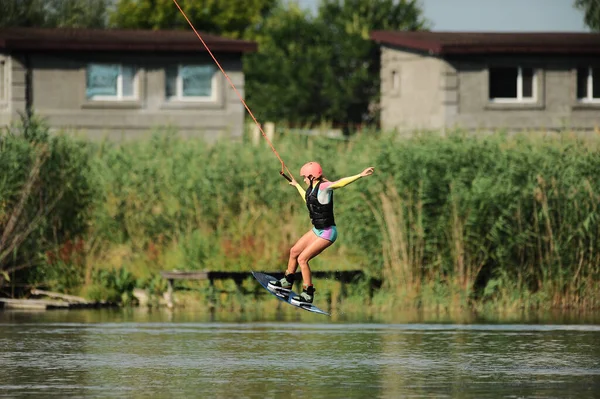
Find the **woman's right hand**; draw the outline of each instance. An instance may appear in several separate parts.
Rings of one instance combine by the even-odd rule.
[[[361,177],[365,177],[370,175],[374,173],[374,167],[368,167],[362,172],[360,174]]]

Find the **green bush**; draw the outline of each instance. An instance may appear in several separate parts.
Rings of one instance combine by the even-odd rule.
[[[34,283],[54,278],[49,268],[54,267],[61,268],[60,263],[69,262],[75,249],[72,244],[86,232],[97,189],[94,172],[91,167],[88,144],[60,135],[51,136],[46,125],[35,117],[30,119],[24,118],[20,124],[11,126],[0,135],[0,168],[2,175],[0,182],[0,229],[3,233],[0,242],[0,271],[4,271],[4,276],[11,275],[16,280]],[[0,273],[0,286],[3,279]]]
[[[122,267],[118,269],[100,269],[95,272],[93,277],[92,284],[83,292],[90,300],[106,302],[120,303],[125,305],[130,304],[133,298],[133,291],[136,286],[136,279],[126,268]]]

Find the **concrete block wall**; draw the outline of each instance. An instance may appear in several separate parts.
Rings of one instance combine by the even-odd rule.
[[[161,127],[171,127],[178,130],[184,137],[201,136],[210,141],[222,136],[237,138],[242,136],[245,110],[238,97],[220,71],[216,71],[216,97],[214,101],[204,102],[169,102],[165,97],[165,66],[171,63],[184,63],[213,62],[208,56],[202,57],[179,54],[158,55],[138,54],[102,54],[72,53],[56,54],[46,54],[12,55],[11,60],[12,66],[10,112],[0,110],[0,125],[5,125],[16,118],[17,111],[25,111],[25,64],[27,55],[32,69],[32,106],[35,112],[46,119],[53,130],[69,130],[75,134],[93,139],[113,138],[118,139],[135,139],[149,136],[152,130]],[[133,63],[138,69],[138,99],[131,101],[91,101],[86,98],[86,66],[91,62]],[[220,62],[243,97],[244,79],[241,60],[238,55],[220,55]]]
[[[391,47],[381,46],[381,105],[382,109],[381,122],[384,129],[396,129],[400,130],[461,128],[471,130],[481,129],[486,130],[504,129],[511,130],[562,130],[567,129],[590,130],[600,126],[600,103],[584,104],[576,100],[576,68],[581,65],[599,65],[600,60],[589,57],[537,56],[459,56],[443,58]],[[489,67],[503,65],[532,67],[536,72],[536,101],[529,103],[495,103],[489,100]],[[398,71],[402,74],[398,89],[393,89],[392,75]]]
[[[448,101],[452,102],[440,88],[446,85],[445,75],[446,71],[446,63],[442,60],[407,51],[403,51],[383,46],[381,54],[381,115],[382,129],[387,130],[394,129],[403,130],[420,129],[425,128],[438,129],[444,127],[444,104]],[[394,88],[394,79],[396,79],[396,87]]]

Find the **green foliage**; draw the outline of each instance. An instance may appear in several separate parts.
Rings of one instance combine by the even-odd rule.
[[[49,27],[68,28],[106,28],[108,20],[108,12],[114,0],[46,0],[45,3],[47,19],[45,25]]]
[[[133,290],[136,286],[136,279],[126,268],[122,267],[118,269],[101,269],[96,272],[93,279],[94,283],[87,294],[90,299],[98,301],[106,301],[118,303],[129,304],[133,297]]]
[[[85,287],[83,293],[84,297],[91,301],[96,302],[100,302],[119,303],[121,299],[121,296],[119,292],[113,288],[107,287],[100,283],[98,283]]]
[[[285,8],[279,6],[265,22],[258,33],[259,52],[245,56],[244,64],[248,104],[260,120],[286,121],[293,124],[306,123],[317,123],[330,117],[328,99],[322,91],[324,81],[334,79],[330,66],[331,58],[327,27],[320,22],[313,20],[309,13],[296,7]]]
[[[83,287],[80,293],[90,301],[118,303],[118,304],[127,305],[131,304],[133,299],[133,291],[136,286],[137,282],[132,273],[124,267],[117,268],[96,270],[93,274],[91,283]]]
[[[584,11],[584,20],[587,26],[591,28],[594,31],[600,31],[600,0],[575,0],[574,3],[575,7]]]
[[[346,124],[357,124],[378,121],[378,115],[370,107],[379,103],[380,81],[380,67],[379,44],[371,40],[369,36],[370,32],[376,30],[405,30],[412,31],[427,28],[418,0],[323,0],[319,8],[318,22],[327,27],[328,53],[331,57],[328,64],[320,66],[328,70],[328,79],[322,79],[323,85],[320,90],[328,100],[328,112],[327,119]]]
[[[375,121],[378,117],[373,105],[378,103],[380,63],[378,45],[369,39],[369,32],[379,29],[400,30],[414,30],[426,27],[418,1],[366,0],[327,0],[322,2],[316,17],[294,5],[278,7],[257,31],[256,38],[259,44],[259,52],[245,56],[245,68],[248,102],[260,119],[297,124],[315,124],[325,120],[343,124],[358,124]]]
[[[129,145],[118,146],[107,142],[98,151],[100,157],[96,166],[102,175],[104,200],[103,207],[97,209],[97,233],[109,237],[115,242],[133,241],[139,248],[143,248],[150,240],[158,240],[161,236],[168,241],[183,232],[203,225],[215,230],[222,220],[235,217],[246,203],[270,201],[270,197],[261,191],[260,185],[252,184],[259,179],[261,170],[267,169],[268,157],[259,156],[256,149],[241,152],[238,145],[222,141],[213,147],[209,147],[200,140],[187,141],[170,134],[162,136],[156,135],[150,140]],[[268,168],[275,170],[276,164]],[[245,194],[240,196],[238,189]],[[277,206],[281,204],[267,204]]]
[[[401,140],[392,135],[361,134],[349,141],[337,141],[319,137],[310,138],[283,133],[275,138],[278,150],[292,170],[310,158],[323,163],[329,180],[353,174],[374,163],[377,173],[336,193],[337,220],[341,235],[337,245],[316,261],[315,268],[348,266],[365,270],[368,275],[384,278],[385,289],[393,292],[400,288],[407,299],[418,293],[421,283],[427,286],[436,304],[444,294],[464,300],[495,300],[511,290],[499,290],[499,282],[522,293],[539,291],[591,293],[600,269],[600,260],[595,254],[600,238],[597,216],[599,186],[595,177],[600,171],[597,145],[577,139],[550,140],[522,135],[510,138],[500,134],[479,138],[457,132],[444,139],[432,133]],[[106,202],[97,208],[97,231],[103,239],[143,250],[152,242],[177,242],[173,250],[182,253],[174,267],[179,269],[250,270],[256,267],[282,269],[290,246],[308,227],[303,202],[278,175],[278,163],[267,148],[243,143],[220,142],[211,147],[198,140],[184,141],[171,134],[144,142],[104,147],[98,161],[104,171]]]
[[[43,26],[45,20],[45,16],[43,6],[44,0],[4,0],[0,2],[0,27],[36,27]]]
[[[24,118],[21,125],[15,125],[0,136],[0,168],[3,172],[0,182],[0,258],[0,270],[15,272],[18,280],[34,281],[55,280],[55,275],[49,274],[42,267],[29,274],[31,265],[44,265],[60,262],[69,265],[75,250],[71,242],[86,232],[92,204],[96,196],[95,176],[90,168],[88,146],[63,136],[49,136],[48,127],[36,117],[29,119]]]
[[[424,246],[418,257],[409,258],[401,246],[397,251],[397,263],[386,261],[391,275],[399,275],[406,264],[417,281],[428,280],[441,273],[449,282],[467,289],[485,287],[484,296],[488,296],[500,281],[523,281],[525,286],[534,292],[553,284],[557,294],[567,292],[598,278],[600,260],[594,253],[600,241],[600,228],[590,221],[597,217],[600,188],[595,177],[599,170],[598,147],[575,139],[560,141],[539,139],[533,140],[523,135],[513,140],[500,136],[475,138],[460,134],[455,134],[444,140],[434,137],[423,137],[383,147],[376,162],[382,171],[387,171],[391,184],[382,184],[374,189],[380,198],[389,197],[389,190],[394,190],[400,198],[395,204],[403,209],[402,214],[420,213]],[[406,242],[409,254],[414,242],[406,238],[417,229],[410,223],[390,224],[390,218],[381,217],[380,225],[383,234],[397,238],[391,242]],[[362,236],[355,244],[373,252],[376,241],[375,232]],[[501,271],[505,274],[503,280],[491,278]],[[374,208],[382,200],[373,197]]]
[[[138,288],[147,289],[150,294],[153,295],[158,296],[167,291],[168,287],[167,281],[161,275],[157,274],[152,277],[144,279],[138,279],[136,284]]]
[[[43,267],[36,267],[30,278],[33,282],[37,281],[42,282],[48,290],[63,293],[75,295],[79,293],[80,288],[84,284],[85,274],[84,268],[79,264],[70,260],[57,259],[50,264]]]
[[[455,132],[444,137],[431,133],[408,138],[363,132],[346,141],[303,136],[280,130],[273,142],[293,174],[308,159],[322,163],[328,180],[356,174],[374,164],[376,173],[336,192],[336,219],[340,234],[339,241],[311,264],[315,269],[361,269],[370,277],[383,278],[386,304],[416,303],[424,307],[486,302],[507,306],[520,301],[538,307],[597,306],[599,300],[600,260],[599,193],[600,143],[593,138],[494,135],[481,137]],[[3,271],[28,261],[36,261],[35,273],[15,275],[15,282],[43,282],[55,289],[76,293],[78,283],[98,297],[127,299],[134,284],[160,293],[167,283],[157,275],[159,270],[219,270],[224,271],[283,270],[291,244],[310,228],[305,206],[295,189],[279,176],[280,164],[266,145],[222,140],[209,146],[201,139],[181,139],[175,133],[156,134],[149,140],[119,143],[84,144],[62,137],[52,137],[40,126],[25,124],[19,136],[7,134],[0,139],[0,167],[8,171],[0,180],[0,220],[5,231],[28,181],[33,181],[20,220],[31,220],[39,211],[39,203],[53,203],[13,255],[4,258]],[[340,294],[333,289],[321,291],[337,302]],[[368,292],[370,287],[356,285],[348,291]],[[92,265],[102,265],[101,269],[118,271],[102,272]],[[30,172],[38,162],[39,174]],[[26,222],[18,228],[25,232]]]
[[[276,4],[279,0],[178,0],[179,5],[198,30],[202,32],[216,34],[234,38],[244,38],[247,34],[248,30],[258,25]],[[189,29],[189,25],[172,0],[118,0],[115,11],[110,14],[110,26],[122,28],[161,29]]]
[[[2,0],[0,3],[0,27],[47,27],[54,28],[58,27],[63,28],[105,28],[107,20],[107,12],[113,0]]]

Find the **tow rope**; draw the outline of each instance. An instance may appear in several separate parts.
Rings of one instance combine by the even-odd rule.
[[[213,60],[219,69],[223,74],[235,92],[263,136],[281,163],[281,169],[280,174],[289,181],[293,180],[285,174],[285,170],[287,170],[291,177],[291,173],[267,136],[261,126],[237,89],[229,77],[198,32],[192,23],[178,3],[177,0],[173,0],[173,1],[198,38],[202,43]]]

